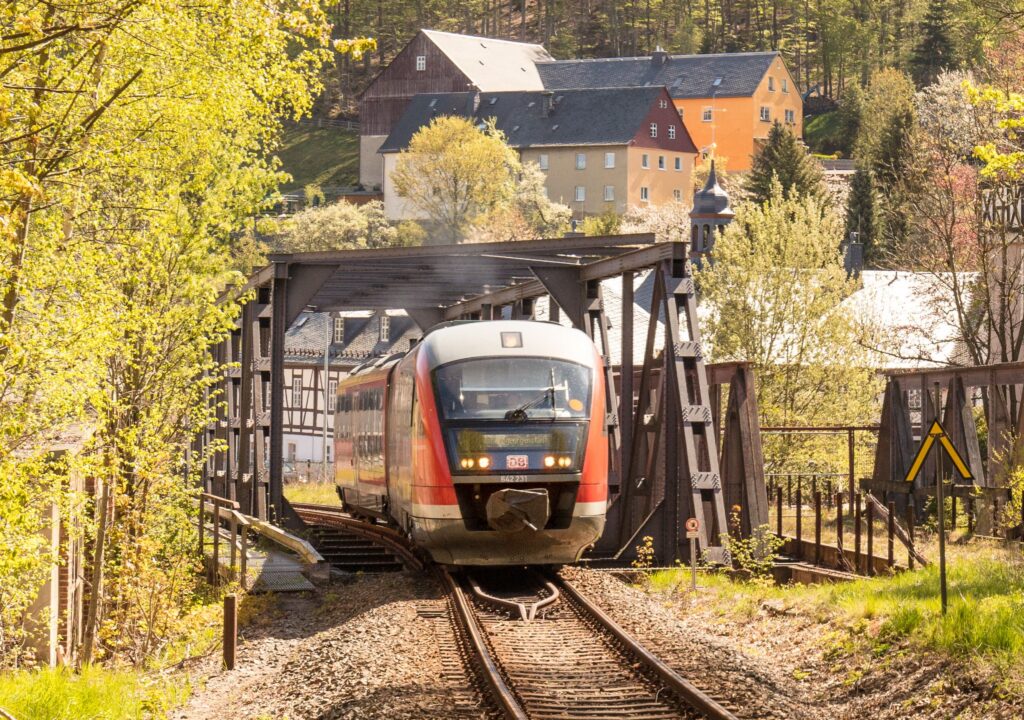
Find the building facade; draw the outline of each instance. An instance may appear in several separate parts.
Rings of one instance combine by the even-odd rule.
[[[414,134],[438,116],[452,115],[466,117],[479,124],[492,120],[524,162],[535,162],[545,174],[545,186],[549,199],[569,206],[577,219],[610,211],[621,213],[631,207],[689,200],[693,167],[697,152],[664,87],[643,87],[523,92],[419,94],[411,103],[379,150],[384,157],[384,193],[385,213],[390,220],[423,219],[397,192],[391,178]]]

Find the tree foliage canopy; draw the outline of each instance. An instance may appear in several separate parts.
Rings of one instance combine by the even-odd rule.
[[[753,202],[766,203],[771,199],[775,182],[780,185],[784,193],[788,194],[792,192],[813,197],[820,200],[826,197],[822,171],[817,161],[810,156],[791,131],[776,120],[769,132],[767,142],[754,159],[753,166],[744,186]]]

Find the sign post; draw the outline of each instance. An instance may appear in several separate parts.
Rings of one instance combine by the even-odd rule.
[[[905,479],[907,483],[912,483],[920,471],[928,452],[937,440],[946,452],[958,472],[964,480],[972,480],[972,474],[939,422],[935,419],[924,438]],[[940,582],[941,611],[944,616],[947,611],[947,586],[945,548],[943,479],[939,470],[936,482],[936,505],[939,540],[939,560]]]
[[[695,518],[689,518],[685,524],[686,534],[690,544],[690,552],[692,583],[692,589],[696,594],[697,586],[697,560],[696,545],[700,527],[699,520]]]

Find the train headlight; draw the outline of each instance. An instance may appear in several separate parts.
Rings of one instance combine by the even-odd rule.
[[[556,463],[556,459],[553,455],[549,455],[544,457],[543,461],[545,468],[553,468]]]
[[[490,466],[491,462],[490,458],[487,456],[483,456],[478,459],[477,463],[481,469],[486,469]]]
[[[461,467],[464,469],[470,469],[474,466],[475,462],[472,458],[463,458],[460,462]]]
[[[557,461],[559,468],[566,468],[570,467],[572,463],[572,459],[568,456],[560,456]]]

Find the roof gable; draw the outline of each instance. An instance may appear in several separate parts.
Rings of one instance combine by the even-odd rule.
[[[646,57],[539,61],[536,66],[545,88],[552,89],[576,88],[665,86],[673,98],[730,97],[752,96],[774,60],[781,55],[777,51],[763,52],[696,55],[657,55]]]
[[[383,153],[397,152],[406,148],[415,132],[427,125],[436,117],[448,115],[470,117],[479,122],[493,118],[498,129],[505,134],[510,145],[517,148],[546,146],[621,145],[630,143],[646,120],[659,97],[666,97],[664,87],[634,87],[624,88],[575,89],[556,92],[512,92],[480,93],[478,106],[474,109],[475,99],[472,93],[421,94],[415,97],[379,151]],[[675,142],[680,152],[696,152],[688,133],[681,131]],[[553,106],[545,113],[546,103]]]
[[[435,45],[482,91],[541,90],[544,86],[535,63],[554,60],[542,45],[472,36],[424,29],[420,32]]]

